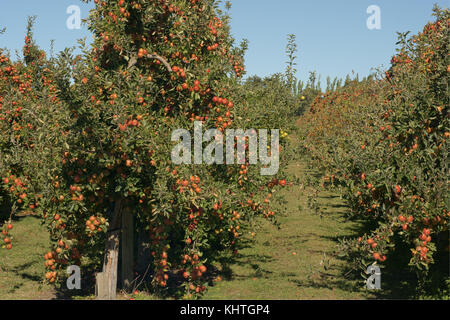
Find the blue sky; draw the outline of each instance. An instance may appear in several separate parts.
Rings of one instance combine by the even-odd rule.
[[[372,67],[387,66],[395,50],[396,32],[410,31],[416,34],[430,19],[434,2],[443,7],[449,7],[450,0],[292,0],[232,0],[231,21],[232,32],[237,42],[244,38],[249,39],[249,49],[246,56],[246,64],[248,75],[266,76],[285,69],[285,48],[288,34],[296,34],[299,48],[298,56],[297,77],[303,80],[308,79],[308,72],[314,70],[320,74],[324,83],[326,77],[344,77],[353,71],[361,76],[369,74]],[[6,47],[13,51],[22,47],[26,24],[26,16],[37,15],[35,30],[36,41],[44,49],[48,51],[50,47],[50,40],[55,39],[55,51],[61,50],[65,47],[75,45],[78,38],[91,37],[85,26],[80,29],[69,30],[66,26],[66,21],[69,16],[66,11],[70,5],[80,5],[82,18],[86,17],[93,4],[88,5],[76,0],[2,0],[2,9],[0,13],[0,28],[7,27],[7,33],[0,36],[0,47]],[[365,24],[370,15],[366,11],[370,5],[378,5],[381,10],[381,30],[369,30]]]

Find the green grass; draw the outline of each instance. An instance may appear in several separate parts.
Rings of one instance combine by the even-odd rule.
[[[14,223],[14,227],[11,231],[13,238],[13,248],[10,250],[0,249],[0,299],[17,300],[34,299],[32,300],[50,299],[54,298],[55,294],[51,287],[47,285],[43,285],[42,278],[45,271],[44,260],[43,256],[47,252],[50,245],[48,234],[38,218],[31,216],[20,216]]]

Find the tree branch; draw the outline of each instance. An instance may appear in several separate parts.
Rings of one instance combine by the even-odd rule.
[[[167,60],[160,56],[156,54],[149,54],[145,56],[145,58],[152,59],[156,59],[163,63],[169,73],[172,72],[172,69],[170,65],[167,61]],[[134,56],[130,58],[128,65],[128,69],[132,67],[137,64],[138,60],[137,60],[136,56]]]

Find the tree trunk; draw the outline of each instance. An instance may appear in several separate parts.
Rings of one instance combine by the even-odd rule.
[[[122,208],[122,199],[118,199],[115,204],[115,208],[111,218],[106,242],[104,263],[102,272],[96,275],[96,294],[98,300],[113,300],[116,298],[117,288],[117,276],[119,253],[119,246],[120,242],[119,238],[120,234],[120,227]]]

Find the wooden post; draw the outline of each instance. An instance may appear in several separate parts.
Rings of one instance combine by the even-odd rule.
[[[117,288],[117,271],[119,255],[119,242],[120,228],[122,205],[122,200],[118,199],[115,204],[114,211],[111,218],[106,242],[104,263],[102,272],[96,275],[96,294],[98,300],[113,300],[116,298]]]
[[[121,269],[122,289],[128,291],[132,290],[132,284],[134,277],[134,218],[132,214],[125,210],[122,214],[122,228],[121,251]]]

